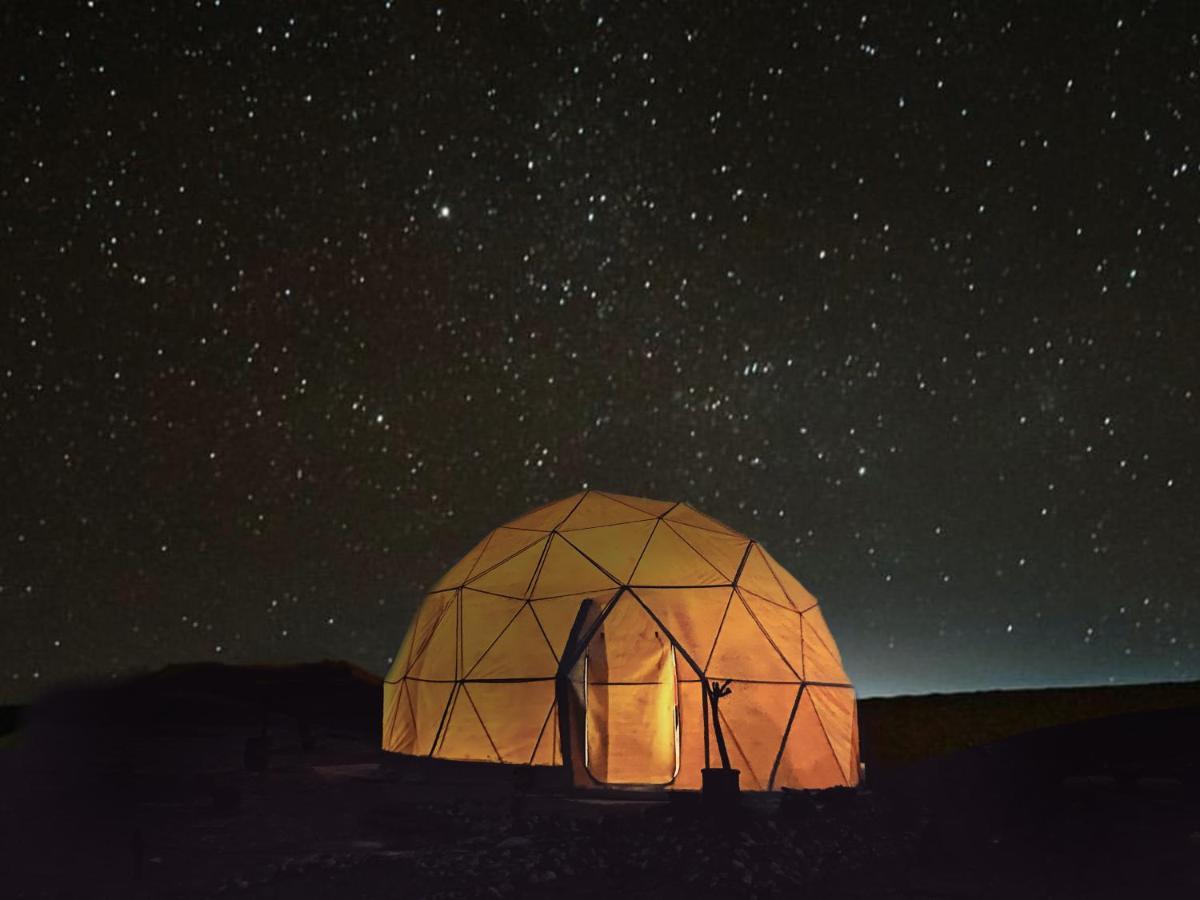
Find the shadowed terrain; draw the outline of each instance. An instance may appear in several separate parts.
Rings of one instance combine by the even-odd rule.
[[[379,751],[379,678],[345,663],[294,667],[177,666],[112,687],[80,686],[48,694],[29,710],[4,709],[0,742],[0,865],[5,895],[21,897],[355,897],[656,896],[685,891],[694,896],[974,897],[1195,896],[1200,890],[1199,684],[1181,684],[866,699],[859,705],[868,784],[859,790],[746,795],[738,814],[706,815],[694,794],[582,793],[566,790],[553,770],[408,759]]]

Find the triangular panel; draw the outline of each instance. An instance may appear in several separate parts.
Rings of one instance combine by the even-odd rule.
[[[802,615],[788,606],[782,606],[739,589],[739,595],[771,642],[799,676],[803,671],[803,630]]]
[[[750,550],[738,580],[738,585],[753,593],[785,606],[791,606],[786,593],[768,564],[760,546],[755,544]]]
[[[502,527],[494,531],[489,542],[482,552],[467,581],[475,576],[486,572],[505,560],[515,556],[523,550],[544,539],[544,535],[539,532],[524,530],[518,530]]]
[[[462,622],[462,643],[461,672],[470,671],[481,657],[524,606],[524,601],[481,593],[465,587],[462,592],[461,610]]]
[[[454,699],[453,705],[438,745],[437,755],[446,758],[466,760],[499,761],[499,758],[469,697],[464,690],[460,687]]]
[[[467,585],[476,590],[519,598],[523,598],[534,575],[547,538],[542,537],[535,543],[505,561],[493,566],[490,570],[474,575]]]
[[[554,700],[555,688],[553,681],[519,683],[469,683],[465,687],[485,728],[502,760],[511,763],[529,763],[546,719],[547,710]]]
[[[556,656],[560,659],[565,651],[568,640],[582,601],[586,599],[592,599],[598,608],[602,608],[611,597],[611,591],[607,593],[588,593],[571,595],[549,599],[531,601],[531,607]]]
[[[745,538],[742,534],[718,521],[699,512],[686,503],[680,503],[664,517],[669,521],[677,522]]]
[[[599,527],[565,533],[559,538],[566,540],[588,558],[598,564],[619,583],[627,583],[636,563],[641,556],[656,522],[653,518],[619,525]]]
[[[578,503],[583,494],[576,494],[569,497],[542,506],[508,523],[506,527],[549,531],[553,529],[568,516]]]
[[[383,749],[395,752],[412,752],[412,745],[415,735],[411,704],[407,694],[410,682],[402,681],[397,684],[384,683],[384,694]]]
[[[579,505],[561,525],[558,529],[563,532],[577,529],[619,524],[651,518],[643,511],[616,500],[610,499],[602,494],[592,491],[587,494]]]
[[[611,593],[617,586],[613,581],[569,544],[562,536],[554,535],[530,596],[536,599],[588,592],[600,592]]]
[[[515,678],[552,678],[557,672],[557,661],[532,611],[525,605],[494,643],[467,673],[468,679]]]
[[[397,681],[409,671],[414,659],[422,653],[448,602],[454,602],[454,592],[441,592],[426,596],[422,601],[408,628],[388,674],[388,680]]]
[[[451,567],[432,587],[430,592],[460,587],[467,578],[493,535],[490,533],[481,540],[474,548]]]
[[[731,756],[740,757],[740,764],[734,761],[734,767],[742,769],[741,781],[744,788],[755,790],[768,790],[770,775],[781,746],[790,713],[795,700],[798,685],[775,685],[735,683],[732,687],[732,693],[720,701],[719,705],[727,746]],[[716,750],[714,741],[712,751]]]
[[[776,788],[785,787],[807,789],[824,788],[846,784],[843,773],[808,693],[810,688],[806,686],[801,695],[774,782]]]
[[[723,587],[711,588],[663,589],[635,589],[634,593],[663,625],[674,640],[703,670],[711,654],[718,631],[730,601],[731,589]],[[679,671],[681,676],[692,677],[693,673],[685,669],[681,660]]]
[[[648,545],[630,580],[630,584],[652,586],[701,586],[728,583],[728,579],[704,559],[670,528],[660,522],[651,537]]]
[[[732,582],[737,572],[749,543],[746,539],[739,536],[718,533],[682,523],[672,523],[667,525],[709,563],[723,575],[725,581]]]
[[[799,681],[799,676],[794,673],[751,616],[740,597],[735,592],[720,631],[707,671],[708,678],[793,682]]]
[[[557,712],[557,707],[553,706],[546,721],[538,743],[535,749],[531,764],[536,765],[562,765],[562,760],[559,742],[559,728]]]
[[[597,492],[608,498],[625,504],[643,512],[652,517],[657,517],[668,511],[677,504],[675,502],[636,497],[605,491]]]
[[[416,755],[424,755],[429,753],[436,737],[450,698],[452,690],[456,685],[452,682],[409,682],[405,696],[411,708],[414,727],[414,735],[411,745],[411,752]]]
[[[815,708],[848,784],[854,784],[857,780],[857,772],[852,769],[854,762],[853,740],[856,699],[852,688],[815,687],[810,685],[805,690],[810,693]]]
[[[801,612],[817,604],[817,599],[788,571],[760,544],[758,548],[776,579],[781,586],[792,606]]]
[[[416,648],[407,675],[425,680],[453,680],[456,676],[458,646],[457,623],[457,600],[451,594],[449,600],[444,603],[442,613],[432,633],[423,648]]]
[[[836,645],[818,607],[814,607],[801,614],[804,621],[804,676],[807,681],[824,682],[843,684],[849,683],[849,679],[844,671]]]

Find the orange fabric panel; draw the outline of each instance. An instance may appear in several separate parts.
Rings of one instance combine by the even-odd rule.
[[[436,755],[444,758],[498,762],[500,759],[489,738],[469,696],[460,685],[455,694],[449,715],[438,743]]]
[[[838,651],[819,608],[815,607],[803,613],[805,643],[804,648],[805,663],[804,676],[807,681],[827,682],[843,684],[849,684],[849,679],[843,669]]]
[[[619,494],[607,491],[599,492],[606,497],[617,501],[642,511],[652,517],[660,516],[676,505],[674,502],[648,499]]]
[[[487,572],[506,560],[514,557],[522,551],[544,539],[544,535],[538,532],[501,527],[492,532],[488,541],[466,581],[470,580]]]
[[[528,604],[524,604],[516,615],[487,651],[480,658],[467,674],[471,680],[494,678],[540,678],[553,677],[557,670],[557,661],[539,625]]]
[[[681,503],[664,516],[667,521],[680,522],[702,528],[706,528],[716,532],[730,534],[744,538],[745,536],[726,525],[699,512],[689,504]]]
[[[409,752],[419,755],[428,754],[432,747],[453,689],[455,685],[451,682],[419,682],[409,681],[406,696],[412,708],[414,730]]]
[[[736,592],[731,600],[706,671],[710,679],[740,679],[770,681],[796,682],[800,680],[750,615],[740,596]]]
[[[701,556],[722,575],[724,581],[732,583],[737,572],[749,543],[746,539],[738,536],[720,533],[682,523],[667,522],[667,526],[684,540],[697,554]]]
[[[619,598],[588,645],[589,679],[593,682],[647,682],[660,680],[664,657],[671,650],[669,639],[633,596],[626,595]]]
[[[856,698],[852,688],[815,687],[810,685],[806,689],[811,695],[812,701],[840,766],[847,784],[857,784],[858,776],[854,736],[856,712]]]
[[[750,592],[785,606],[790,606],[786,593],[768,564],[760,546],[756,544],[751,548],[738,580],[738,586]]]
[[[397,680],[407,673],[415,657],[424,651],[433,630],[438,623],[447,603],[453,601],[454,595],[451,591],[427,595],[422,601],[407,631],[389,672],[389,680]]]
[[[539,563],[547,539],[543,537],[533,544],[485,572],[473,576],[466,586],[479,591],[524,599]]]
[[[802,615],[789,605],[785,606],[759,597],[749,592],[738,589],[738,594],[765,633],[792,668],[797,679],[803,671],[803,630]]]
[[[753,684],[733,682],[731,694],[720,701],[719,706],[726,743],[733,767],[741,770],[740,782],[745,789],[767,790],[771,772],[782,743],[788,718],[800,685]],[[714,732],[711,736],[710,756],[713,766],[721,765]]]
[[[555,706],[546,722],[536,747],[531,761],[532,765],[561,765],[563,761],[560,746],[558,712]]]
[[[508,527],[550,531],[560,524],[571,512],[582,499],[584,494],[580,493],[542,506],[508,523]]]
[[[727,583],[727,579],[715,568],[698,554],[668,526],[659,521],[630,580],[630,584],[653,586],[697,586]]]
[[[470,588],[463,588],[461,604],[462,673],[470,672],[481,657],[508,626],[525,604],[524,601],[480,593]]]
[[[383,739],[383,749],[396,752],[410,752],[415,735],[411,704],[408,696],[409,682],[403,681],[397,683],[384,682],[383,689],[384,696]]]
[[[538,599],[585,592],[610,593],[617,587],[616,583],[576,550],[561,535],[551,535],[548,551],[530,596]]]
[[[442,603],[442,611],[429,637],[423,647],[415,647],[411,663],[407,672],[407,676],[430,680],[454,679],[456,675],[458,647],[458,631],[457,599],[452,596]]]
[[[810,688],[806,686],[800,698],[775,781],[775,788],[786,787],[813,789],[845,785],[845,778],[808,693]]]
[[[671,787],[677,789],[699,789],[702,785],[701,770],[706,766],[704,753],[705,739],[705,727],[703,691],[702,683],[697,681],[679,681],[677,685],[680,747],[679,752],[679,771]],[[681,661],[677,659],[679,677],[691,677],[691,673],[683,668]]]
[[[433,585],[430,592],[460,587],[467,579],[482,552],[492,537],[490,532],[468,553],[463,557]]]
[[[625,523],[654,517],[643,511],[609,498],[598,492],[589,492],[567,519],[562,522],[558,529],[564,532],[584,528]]]
[[[601,607],[611,598],[607,595],[597,595],[590,593],[583,593],[548,599],[531,601],[530,606],[549,641],[556,658],[561,660],[581,604],[586,599],[592,599],[596,607]]]
[[[757,545],[769,568],[781,586],[792,606],[801,612],[817,604],[817,600],[798,580],[772,557],[765,547]]]
[[[504,762],[526,764],[530,762],[550,709],[554,702],[554,683],[550,681],[518,683],[488,683],[468,682],[464,686],[500,758]]]
[[[632,592],[654,613],[674,639],[703,671],[711,655],[719,627],[726,614],[732,592],[729,587],[711,588],[665,589],[639,588]]]
[[[653,518],[640,521],[617,525],[589,528],[564,534],[560,537],[602,568],[618,583],[627,583],[656,523]]]

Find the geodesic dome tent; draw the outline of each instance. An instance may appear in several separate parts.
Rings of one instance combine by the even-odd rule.
[[[733,693],[719,703],[719,715],[731,760],[747,789],[813,788],[856,784],[859,778],[856,697],[816,601],[760,544],[683,504],[589,490],[539,508],[491,532],[429,590],[407,631],[384,685],[383,748],[405,754],[505,763],[566,766],[579,786],[626,785],[698,788],[703,767],[719,765],[706,680],[730,681]]]

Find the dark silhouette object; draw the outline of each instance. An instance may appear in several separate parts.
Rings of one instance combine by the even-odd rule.
[[[247,771],[263,774],[269,767],[272,744],[270,735],[262,734],[247,738],[245,743],[244,758],[244,764]]]
[[[719,711],[720,700],[731,694],[730,679],[721,684],[714,680],[709,683],[708,692],[711,703],[715,736],[722,765],[721,769],[709,768],[702,769],[702,796],[706,806],[715,810],[727,810],[736,806],[740,797],[740,771],[732,768],[725,741]]]

